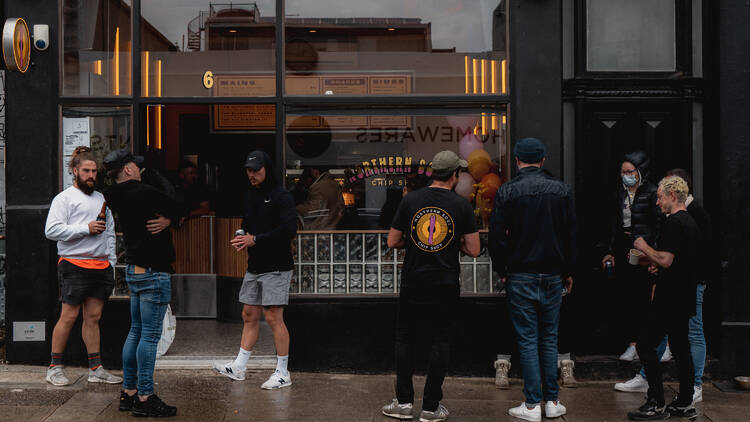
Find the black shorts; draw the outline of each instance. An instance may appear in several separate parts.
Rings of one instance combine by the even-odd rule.
[[[64,304],[77,305],[83,303],[84,299],[88,297],[92,297],[105,300],[110,296],[113,291],[114,285],[114,277],[111,265],[104,269],[88,269],[77,266],[63,259],[58,265],[58,278],[60,286],[60,299]]]

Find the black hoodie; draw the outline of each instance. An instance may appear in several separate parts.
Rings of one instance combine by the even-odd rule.
[[[638,237],[643,237],[649,244],[653,245],[663,218],[660,208],[656,205],[657,197],[657,187],[648,180],[650,162],[645,152],[641,151],[636,151],[626,154],[621,162],[630,162],[635,166],[640,175],[640,184],[636,191],[631,207],[631,224],[629,237],[624,234],[623,221],[623,206],[627,193],[622,183],[618,182],[618,188],[609,209],[610,220],[606,238],[599,243],[604,254],[621,253],[620,248],[632,248],[632,242]],[[621,241],[627,237],[627,246]]]
[[[264,151],[263,156],[266,172],[266,180],[258,187],[250,187],[243,197],[243,214],[242,228],[249,234],[256,235],[256,245],[247,249],[248,257],[248,272],[256,274],[278,271],[288,271],[293,269],[293,259],[291,253],[291,240],[295,237],[297,226],[296,213],[294,200],[292,195],[277,183],[274,177],[273,161]]]
[[[107,204],[117,215],[122,230],[125,249],[125,262],[160,272],[171,272],[171,265],[175,258],[175,251],[172,243],[171,232],[167,229],[153,236],[146,228],[146,221],[155,218],[157,214],[170,218],[174,222],[179,219],[181,207],[177,201],[147,184],[132,179],[112,186],[104,193]]]

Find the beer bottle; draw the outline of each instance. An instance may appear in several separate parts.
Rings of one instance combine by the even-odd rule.
[[[104,202],[100,211],[96,219],[96,221],[101,221],[106,222],[106,202]]]

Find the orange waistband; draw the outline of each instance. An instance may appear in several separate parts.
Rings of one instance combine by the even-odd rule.
[[[63,258],[61,257],[58,262],[58,264],[64,260],[72,264],[82,268],[91,269],[107,269],[110,265],[107,260],[89,259],[75,259]]]

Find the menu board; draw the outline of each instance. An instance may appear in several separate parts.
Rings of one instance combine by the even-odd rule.
[[[412,76],[404,74],[330,74],[328,75],[289,75],[286,79],[286,92],[290,95],[407,95],[412,92]],[[409,116],[389,116],[385,115],[357,116],[333,115],[329,116],[287,116],[287,128],[294,130],[382,128],[407,128],[411,125]],[[213,106],[214,118],[213,129],[217,131],[266,130],[275,128],[275,110],[273,104],[217,105]],[[213,96],[255,97],[275,95],[275,75],[216,75]]]
[[[216,104],[213,108],[213,129],[230,131],[233,130],[250,130],[275,129],[275,104]]]

